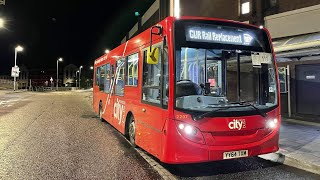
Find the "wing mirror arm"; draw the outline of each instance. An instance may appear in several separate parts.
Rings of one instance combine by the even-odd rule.
[[[152,27],[151,26],[150,35],[150,53],[152,50],[152,44],[153,40],[152,39],[152,35],[157,35],[162,36],[163,32],[163,27],[162,26],[158,24],[159,25],[156,25]],[[157,29],[157,32],[153,32],[153,29]]]

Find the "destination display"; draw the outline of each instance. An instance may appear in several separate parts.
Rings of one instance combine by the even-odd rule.
[[[239,29],[224,28],[216,26],[202,25],[189,25],[185,27],[186,31],[186,41],[199,42],[218,43],[225,44],[242,45],[247,46],[251,46],[253,42],[254,36],[248,32],[237,30]]]

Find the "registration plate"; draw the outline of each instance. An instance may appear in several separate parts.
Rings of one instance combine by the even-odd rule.
[[[223,155],[223,159],[230,159],[243,157],[247,157],[248,155],[248,150],[238,150],[240,151],[236,151],[224,152]]]

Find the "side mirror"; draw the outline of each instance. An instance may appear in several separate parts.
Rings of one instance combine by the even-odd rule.
[[[159,47],[155,47],[157,48],[152,48],[151,52],[150,50],[148,50],[147,57],[147,64],[158,64],[159,60],[159,51],[160,51]]]

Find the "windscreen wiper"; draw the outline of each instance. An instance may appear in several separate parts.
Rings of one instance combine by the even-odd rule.
[[[255,109],[259,114],[260,115],[263,117],[267,117],[267,114],[266,113],[262,111],[254,105],[248,102],[244,101],[240,101],[238,102],[228,102],[228,104],[237,104],[245,106],[249,106]]]
[[[204,118],[206,116],[211,115],[221,110],[226,110],[230,108],[232,108],[232,106],[228,106],[228,107],[219,108],[205,113],[195,116],[193,116],[193,120],[196,120],[194,121]]]

